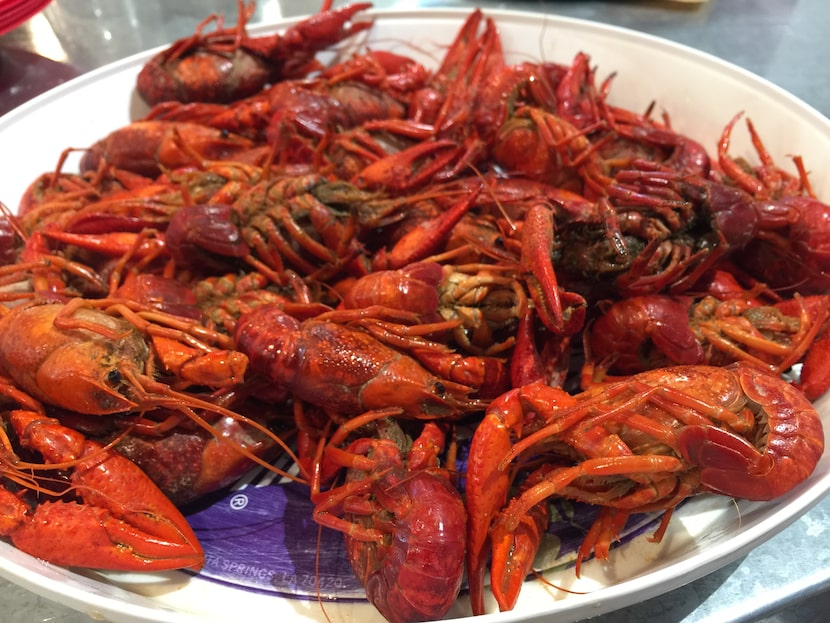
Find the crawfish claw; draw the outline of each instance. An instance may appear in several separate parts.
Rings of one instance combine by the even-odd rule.
[[[9,536],[19,549],[54,564],[112,570],[168,570],[182,568],[200,570],[204,563],[204,553],[195,534],[181,513],[136,464],[112,450],[87,439],[77,431],[61,425],[59,421],[32,411],[16,410],[9,413],[9,418],[24,446],[30,447],[42,454],[47,463],[73,467],[70,477],[71,489],[80,498],[78,502],[64,501],[41,503],[31,512],[23,500],[5,489],[0,490],[0,533]]]
[[[173,541],[148,535],[103,508],[74,503],[57,502],[40,504],[31,515],[12,532],[11,537],[15,546],[31,555],[61,566],[128,571],[156,571],[188,568],[197,571],[204,565],[204,555],[197,541]],[[6,495],[13,495],[6,491],[1,492]]]

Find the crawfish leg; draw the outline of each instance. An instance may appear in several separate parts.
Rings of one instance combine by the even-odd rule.
[[[575,570],[576,577],[580,577],[582,561],[588,557],[593,549],[597,560],[607,560],[611,541],[617,539],[631,513],[629,510],[609,507],[602,507],[596,519],[589,530],[579,548],[576,561]],[[670,513],[666,514],[670,518]]]
[[[672,456],[655,455],[649,456],[631,455],[588,459],[575,466],[547,470],[543,477],[535,479],[518,497],[513,498],[492,524],[490,535],[494,561],[507,560],[511,552],[517,550],[527,550],[525,545],[528,541],[528,527],[538,520],[533,517],[539,512],[537,507],[552,495],[559,494],[578,478],[585,476],[632,476],[642,474],[652,474],[655,478],[682,471],[687,468],[682,461]],[[521,584],[532,561],[522,564],[491,566],[491,580],[495,594],[497,586],[501,607],[515,603]],[[597,543],[603,548],[608,541],[609,533],[607,524],[598,524],[594,529],[601,532],[587,536],[585,547],[592,547]],[[581,547],[579,561],[587,554]],[[623,509],[620,519],[629,512]]]
[[[830,358],[830,334],[825,334],[813,342],[804,359],[800,380],[798,385],[808,399],[814,401],[821,397],[830,387],[830,366],[828,362]]]

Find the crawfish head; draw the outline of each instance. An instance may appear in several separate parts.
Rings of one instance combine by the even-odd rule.
[[[56,321],[64,307],[61,303],[17,307],[0,321],[0,368],[22,389],[34,397],[46,403],[82,413],[101,414],[121,412],[137,406],[122,393],[125,386],[122,370],[129,366],[139,372],[149,356],[149,348],[142,335],[130,323],[93,309],[78,309],[72,319],[80,327],[68,329],[57,328]],[[96,331],[96,327],[108,335],[115,333],[117,340]]]

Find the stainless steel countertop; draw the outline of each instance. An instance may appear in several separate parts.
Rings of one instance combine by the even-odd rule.
[[[706,51],[762,76],[810,104],[825,116],[830,116],[830,73],[816,60],[830,58],[830,7],[825,0],[711,0],[702,3],[671,1],[559,1],[553,0],[498,2],[376,0],[377,8],[482,7],[546,12],[612,24],[656,35]],[[236,23],[236,0],[55,0],[43,12],[0,38],[0,114],[69,78],[127,56],[191,34],[196,24],[212,11],[228,15],[228,23]],[[826,532],[830,526],[830,499],[825,499],[795,523],[741,559],[701,579],[659,597],[592,620],[596,623],[658,621],[693,623],[731,621],[776,623],[824,621],[830,601],[830,552]],[[10,623],[83,623],[92,619],[0,579],[0,618]],[[316,11],[322,3],[316,0],[260,0],[253,22],[267,21]]]

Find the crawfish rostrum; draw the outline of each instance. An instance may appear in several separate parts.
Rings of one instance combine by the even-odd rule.
[[[794,176],[772,163],[749,119],[746,124],[762,164],[753,167],[728,155],[737,115],[724,129],[715,154],[660,119],[613,106],[611,83],[598,84],[587,51],[567,63],[507,63],[494,20],[473,10],[434,71],[403,55],[374,48],[323,67],[316,54],[373,26],[359,16],[369,3],[332,10],[326,2],[322,11],[275,36],[250,37],[245,28],[253,7],[240,4],[239,24],[229,29],[215,15],[143,67],[137,85],[151,112],[87,148],[79,172],[46,173],[33,182],[15,214],[3,213],[0,244],[0,393],[3,405],[4,509],[0,531],[20,549],[58,564],[109,569],[200,569],[205,555],[178,507],[226,487],[252,466],[265,467],[308,486],[316,523],[344,532],[348,557],[370,600],[391,622],[441,619],[457,598],[466,572],[473,614],[485,613],[485,575],[500,609],[513,609],[549,523],[548,500],[559,496],[601,508],[576,558],[576,574],[587,556],[604,557],[631,513],[663,512],[658,541],[680,501],[703,492],[759,500],[778,498],[810,476],[824,450],[822,423],[811,403],[828,389],[827,205],[815,197],[800,159]],[[459,430],[472,436],[465,473],[457,473],[453,443]],[[84,536],[84,547],[53,547],[69,538],[52,532],[58,524]],[[270,462],[286,453],[297,469],[281,473]]]

